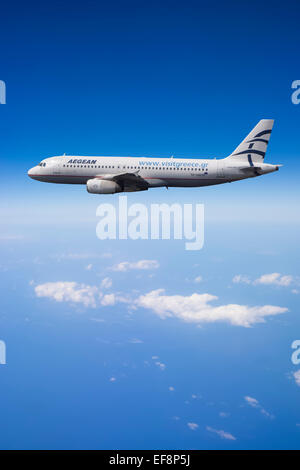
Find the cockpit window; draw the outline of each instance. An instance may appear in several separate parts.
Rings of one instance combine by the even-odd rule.
[[[46,163],[41,162],[40,164],[39,162],[39,166],[44,167],[46,166]]]

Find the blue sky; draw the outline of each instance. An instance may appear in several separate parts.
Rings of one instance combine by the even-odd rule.
[[[300,106],[291,104],[291,82],[299,78],[298,50],[299,38],[299,3],[216,2],[212,5],[200,2],[107,2],[17,3],[2,6],[0,79],[7,83],[7,105],[0,105],[1,135],[0,269],[1,281],[0,339],[7,343],[7,365],[0,365],[1,403],[0,449],[152,448],[225,449],[300,448],[299,367],[291,363],[291,343],[299,337],[299,209],[300,195],[298,179]],[[262,117],[276,119],[265,161],[285,165],[275,174],[229,185],[199,189],[159,189],[127,196],[129,203],[189,202],[205,204],[205,244],[201,252],[184,251],[184,241],[100,241],[95,236],[98,203],[118,201],[118,196],[90,196],[84,186],[47,185],[28,179],[26,171],[45,157],[60,154],[211,157],[228,155]],[[192,294],[218,297],[207,302],[209,308],[232,305],[246,306],[252,327],[233,324],[231,312],[225,321],[186,321],[184,304],[192,309]],[[152,303],[150,293],[159,289],[169,310],[167,319]],[[277,313],[259,322],[250,308],[276,305]],[[142,260],[153,260],[153,264],[136,264]]]

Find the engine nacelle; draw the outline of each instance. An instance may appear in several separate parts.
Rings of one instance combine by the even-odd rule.
[[[95,178],[87,181],[86,187],[88,192],[94,194],[112,194],[120,192],[122,192],[120,185],[113,181],[105,180]]]

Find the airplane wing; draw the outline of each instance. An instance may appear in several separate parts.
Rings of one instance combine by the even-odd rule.
[[[107,180],[114,181],[120,185],[123,189],[123,190],[127,192],[147,190],[149,186],[148,182],[138,174],[138,170],[137,172],[131,173],[128,172],[116,174],[100,175],[102,179]]]

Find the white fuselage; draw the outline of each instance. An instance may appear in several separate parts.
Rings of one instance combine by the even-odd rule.
[[[250,163],[245,166],[245,162],[233,161],[227,158],[221,159],[186,159],[172,158],[104,157],[57,156],[44,159],[41,163],[28,171],[28,175],[33,179],[45,182],[68,184],[86,184],[88,180],[95,178],[100,179],[109,179],[117,175],[124,173],[136,174],[146,180],[150,187],[197,187],[220,184],[257,176],[278,170],[278,166],[264,163],[259,164],[259,172],[248,172],[247,165],[251,171]]]

